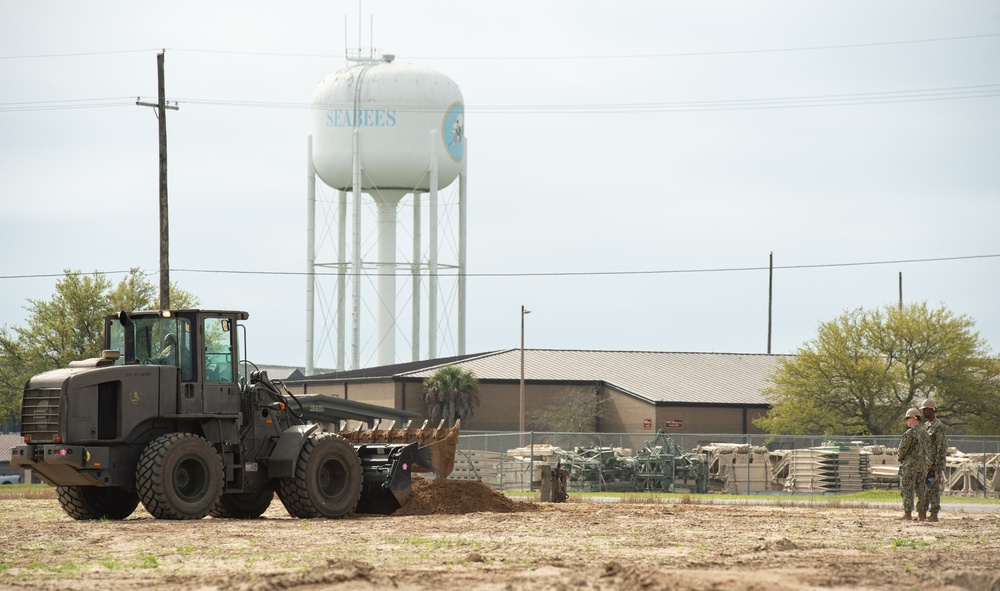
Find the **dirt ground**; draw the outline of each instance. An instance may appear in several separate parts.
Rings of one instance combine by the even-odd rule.
[[[394,516],[354,516],[341,520],[302,520],[290,518],[277,498],[261,520],[156,521],[140,509],[126,521],[79,522],[64,514],[55,499],[0,499],[0,590],[179,590],[204,591],[435,590],[611,590],[630,591],[859,589],[874,590],[926,589],[991,591],[1000,589],[1000,513],[942,513],[939,524],[896,522],[897,511],[883,509],[665,503],[640,504],[575,502],[554,505],[512,501],[477,483],[414,482],[414,499]]]

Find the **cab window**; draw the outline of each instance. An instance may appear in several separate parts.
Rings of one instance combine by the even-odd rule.
[[[235,382],[233,352],[229,320],[221,318],[205,318],[203,325],[204,330],[205,356],[204,362],[205,372],[205,382],[230,383]]]
[[[194,363],[191,344],[192,339],[191,322],[186,318],[165,318],[157,317],[135,317],[132,325],[135,360],[141,364],[172,365],[181,369],[181,379],[187,382],[194,379]],[[124,334],[125,328],[118,322],[110,322],[109,347],[119,351],[121,357],[114,363],[121,364],[125,363]]]

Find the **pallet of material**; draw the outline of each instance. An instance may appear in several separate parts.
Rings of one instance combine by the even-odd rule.
[[[965,454],[961,452],[953,451],[947,456],[944,487],[944,493],[959,496],[974,496],[995,497],[1000,496],[1000,454]]]
[[[502,460],[503,454],[499,452],[489,452],[478,450],[458,450],[453,471],[448,478],[454,480],[475,480],[480,481],[489,486],[499,486],[500,480],[498,472],[498,466]]]

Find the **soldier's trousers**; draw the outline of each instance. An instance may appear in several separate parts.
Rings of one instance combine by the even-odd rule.
[[[923,490],[922,499],[918,499],[917,508],[918,512],[923,511],[938,512],[940,509],[940,496],[943,485],[943,474],[939,474],[934,483],[928,486],[924,482],[923,478],[920,479],[920,484]]]
[[[917,497],[917,511],[926,510],[926,487],[924,483],[924,478],[926,474],[926,470],[921,466],[914,466],[902,465],[900,468],[900,486],[903,508],[904,512],[912,512],[914,505],[914,497]]]

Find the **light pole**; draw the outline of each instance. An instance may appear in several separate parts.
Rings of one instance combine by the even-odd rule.
[[[519,430],[521,433],[525,432],[525,390],[524,367],[524,317],[532,312],[521,305],[521,326],[520,361],[520,369],[519,414]]]

